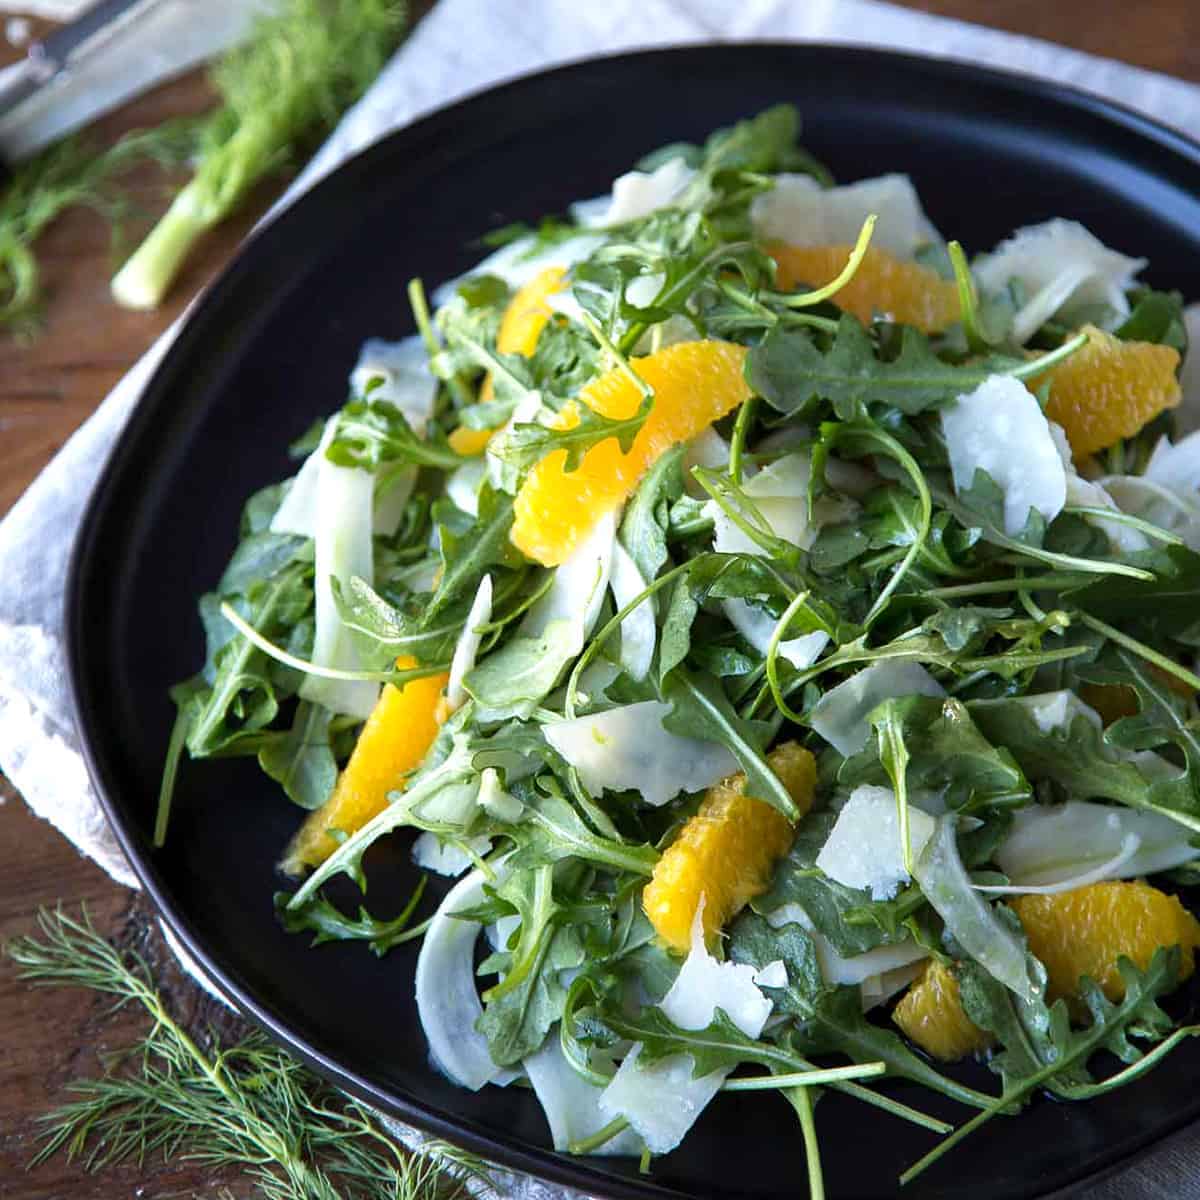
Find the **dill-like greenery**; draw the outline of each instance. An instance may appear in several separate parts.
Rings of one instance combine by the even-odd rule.
[[[210,1037],[207,1050],[169,1012],[140,956],[120,953],[96,932],[85,910],[78,919],[60,910],[38,914],[42,938],[23,937],[6,947],[23,978],[35,985],[82,987],[115,997],[115,1005],[140,1004],[152,1020],[148,1032],[120,1061],[126,1065],[99,1078],[79,1080],[69,1086],[74,1099],[44,1117],[43,1143],[33,1163],[39,1163],[61,1150],[93,1171],[124,1161],[141,1163],[155,1153],[216,1168],[241,1167],[269,1200],[443,1200],[464,1194],[462,1178],[484,1174],[481,1162],[444,1143],[434,1143],[422,1154],[413,1154],[395,1144],[369,1110],[334,1089],[257,1031],[226,1047]]]
[[[78,136],[66,139],[16,167],[7,186],[0,191],[0,326],[8,326],[21,335],[29,335],[36,326],[41,296],[40,273],[32,246],[48,226],[68,208],[91,207],[109,222],[117,222],[126,206],[115,185],[118,178],[139,163],[152,159],[167,167],[182,164],[196,145],[196,126],[192,120],[178,120],[150,129],[132,131],[108,148],[100,151]]]

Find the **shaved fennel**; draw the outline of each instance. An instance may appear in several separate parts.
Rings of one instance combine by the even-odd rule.
[[[415,987],[418,1013],[435,1065],[457,1083],[472,1090],[514,1075],[499,1068],[489,1055],[487,1039],[474,1028],[483,1011],[475,983],[473,950],[481,928],[478,922],[454,918],[454,912],[479,903],[483,898],[483,885],[488,879],[477,869],[453,887],[437,910],[422,941],[416,969]]]

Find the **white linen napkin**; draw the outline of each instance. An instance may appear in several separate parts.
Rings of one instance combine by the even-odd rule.
[[[1020,71],[1101,94],[1200,137],[1200,88],[1172,78],[1019,36],[904,10],[875,0],[613,0],[591,5],[569,0],[525,0],[519,7],[487,0],[440,0],[359,104],[352,110],[266,220],[346,158],[403,123],[493,83],[571,59],[651,46],[718,41],[789,39],[878,45]],[[132,369],[54,459],[0,524],[0,766],[33,809],[124,885],[138,886],[103,818],[80,754],[64,677],[63,613],[66,566],[75,529],[105,458],[180,324],[176,322]],[[1200,1140],[1184,1131],[1137,1165],[1088,1193],[1099,1200],[1195,1194]],[[526,1200],[563,1200],[568,1192],[529,1180],[501,1175],[498,1194]],[[406,1141],[419,1142],[420,1134],[402,1129]]]

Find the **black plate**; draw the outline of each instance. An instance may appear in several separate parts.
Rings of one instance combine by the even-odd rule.
[[[873,51],[814,46],[754,45],[671,50],[578,64],[489,91],[402,130],[342,167],[252,240],[197,308],[154,377],[97,489],[79,536],[69,588],[70,665],[80,728],[100,795],[138,874],[187,948],[250,1017],[343,1087],[381,1108],[498,1161],[606,1197],[793,1197],[804,1189],[801,1138],[785,1104],[764,1095],[715,1101],[681,1148],[640,1178],[631,1163],[555,1156],[531,1092],[457,1089],[430,1068],[413,1001],[414,949],[405,946],[380,962],[355,945],[310,948],[281,931],[272,912],[273,863],[300,817],[251,761],[184,764],[168,848],[157,855],[148,847],[159,774],[172,716],[166,688],[193,672],[203,653],[194,599],[214,583],[235,541],[239,508],[251,490],[292,472],[285,445],[343,399],[347,374],[365,336],[399,337],[412,331],[403,286],[415,274],[433,282],[463,271],[481,256],[471,239],[512,219],[533,219],[602,190],[642,154],[668,141],[693,138],[779,101],[796,102],[805,117],[804,142],[844,180],[898,170],[912,174],[935,224],[973,249],[987,248],[1020,224],[1063,214],[1084,221],[1105,243],[1151,259],[1150,282],[1200,296],[1200,149],[1179,136],[1114,106],[1056,86],[968,67]],[[1143,1083],[1086,1105],[1038,1104],[1018,1121],[996,1120],[907,1190],[912,1197],[1028,1197],[1082,1179],[1126,1158],[1200,1113],[1195,1050],[1184,1049]],[[894,1193],[897,1173],[933,1144],[933,1136],[834,1094],[818,1113],[826,1175],[834,1196],[872,1198]],[[372,906],[385,914],[412,883],[404,845],[381,849],[398,867],[373,872]],[[964,1115],[914,1087],[895,1087],[897,1097],[955,1120]]]

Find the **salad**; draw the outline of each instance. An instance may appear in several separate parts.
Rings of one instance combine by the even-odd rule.
[[[991,1118],[1009,1119],[1042,1093],[1079,1101],[1134,1082],[1196,1029],[1160,1005],[1192,972],[1200,925],[1174,894],[1200,870],[1200,611],[1200,434],[1178,435],[1188,328],[1180,297],[1139,283],[1145,262],[1109,248],[1069,218],[1024,228],[973,260],[929,222],[910,179],[897,173],[839,186],[797,143],[798,114],[779,106],[694,144],[668,145],[563,218],[501,231],[476,270],[433,291],[409,285],[416,337],[365,343],[344,405],[295,443],[296,476],[250,497],[230,564],[199,608],[208,639],[205,666],[173,692],[178,707],[155,838],[162,844],[179,757],[251,754],[305,814],[282,854],[278,916],[295,933],[363,941],[376,955],[420,938],[414,988],[433,1063],[463,1088],[531,1086],[560,1152],[651,1157],[672,1151],[719,1092],[774,1089],[801,1125],[811,1193],[823,1194],[814,1105],[831,1088],[930,1132],[906,1182]],[[400,914],[346,909],[347,890],[384,866],[370,848],[400,834],[425,872],[455,880],[438,904],[418,890]],[[889,1096],[887,1077],[913,1080],[963,1106],[955,1127]],[[992,1070],[994,1087],[970,1086],[950,1064],[974,1055]]]

